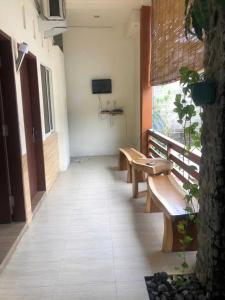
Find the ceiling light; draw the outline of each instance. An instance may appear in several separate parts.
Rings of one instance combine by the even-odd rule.
[[[94,15],[94,18],[100,18],[100,16],[98,15]]]

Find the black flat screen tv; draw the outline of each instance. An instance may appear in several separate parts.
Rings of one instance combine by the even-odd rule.
[[[111,79],[99,79],[95,80],[92,80],[92,93],[95,94],[111,94],[112,92],[112,83]]]

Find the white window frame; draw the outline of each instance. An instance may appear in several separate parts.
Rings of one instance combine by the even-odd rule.
[[[54,103],[53,96],[52,77],[52,72],[50,68],[45,66],[46,65],[41,64],[40,66],[41,70],[41,74],[42,92],[43,104],[44,124],[44,130],[45,136],[48,136],[55,132],[55,118]],[[42,70],[45,71],[45,81],[47,95],[44,95],[45,91],[45,87],[43,85],[43,75]],[[48,126],[49,130],[47,129],[46,124],[46,119],[48,122]],[[45,104],[45,99],[47,96],[47,103],[46,102]],[[46,104],[47,104],[47,112],[46,109]]]

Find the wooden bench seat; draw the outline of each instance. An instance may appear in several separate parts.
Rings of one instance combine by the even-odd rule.
[[[132,171],[133,191],[133,198],[137,198],[139,193],[138,192],[138,180],[141,175],[143,176],[143,173],[148,175],[149,176],[154,176],[162,174],[166,175],[170,174],[173,167],[173,164],[169,161],[165,159],[161,158],[144,158],[146,159],[140,158],[142,159],[133,160],[132,163]]]
[[[122,170],[126,170],[128,171],[127,178],[127,182],[130,183],[132,182],[132,161],[138,159],[143,158],[141,159],[146,158],[146,156],[140,152],[133,148],[120,148],[119,151],[119,170],[124,171]],[[141,182],[142,180],[143,182],[144,178],[139,178]]]
[[[181,220],[182,220],[187,216],[187,212],[185,211],[186,205],[184,198],[186,194],[185,192],[172,175],[159,175],[161,176],[148,177],[148,191],[146,208],[146,212],[154,212],[159,211],[163,212],[164,216],[164,233],[162,249],[165,252],[177,251],[181,251],[181,245],[179,240],[183,238],[177,229],[177,226]],[[191,223],[188,229],[188,233],[192,236],[193,240],[186,250],[188,251],[192,251],[196,250],[197,246],[197,237],[196,224]],[[198,213],[198,204],[196,200],[194,202],[195,212]]]

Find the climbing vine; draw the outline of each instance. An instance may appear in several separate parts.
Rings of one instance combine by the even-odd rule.
[[[194,151],[196,149],[200,149],[201,145],[200,138],[200,129],[201,125],[196,117],[199,113],[196,108],[191,97],[191,85],[200,81],[203,75],[196,72],[185,67],[180,68],[180,84],[182,88],[182,93],[177,94],[174,102],[175,106],[174,112],[176,112],[178,116],[178,123],[182,126],[183,130],[183,134],[184,142],[185,146],[183,156],[183,161],[188,165],[190,169],[190,173],[197,170],[196,166],[191,164],[188,158],[190,152]],[[194,180],[190,174],[188,174],[187,183],[183,183],[183,187],[186,191],[186,195],[185,198],[187,217],[183,220],[178,223],[177,228],[182,237],[180,240],[182,253],[180,255],[182,260],[181,267],[182,272],[189,268],[186,258],[185,251],[192,241],[193,240],[192,236],[188,234],[188,228],[191,222],[196,222],[196,217],[194,201],[199,198],[199,187],[198,183]]]

